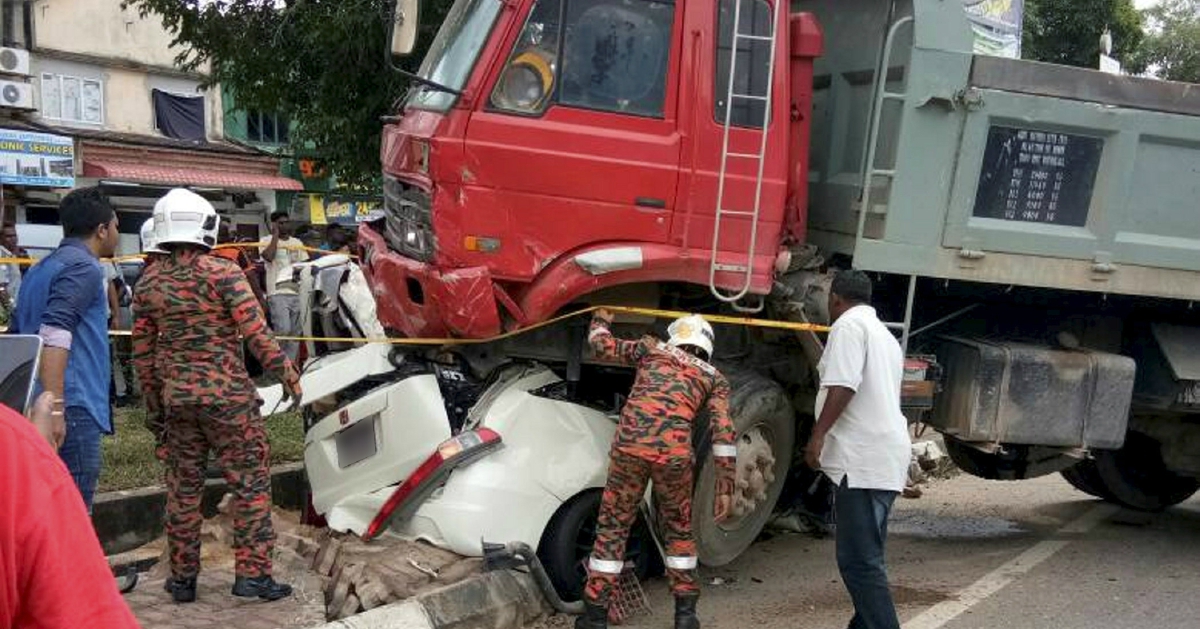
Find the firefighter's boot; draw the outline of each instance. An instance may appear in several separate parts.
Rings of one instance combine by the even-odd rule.
[[[696,606],[699,596],[695,594],[691,595],[679,596],[675,598],[675,629],[700,629],[701,626],[696,614]]]
[[[257,577],[237,576],[231,593],[235,596],[246,598],[258,598],[268,601],[273,601],[292,595],[292,586],[277,582],[269,575]]]
[[[584,612],[581,616],[577,617],[574,625],[575,629],[607,629],[608,612],[606,606],[596,604],[589,601],[585,601],[585,608]]]
[[[177,603],[190,603],[196,601],[197,587],[197,576],[185,578],[168,578],[164,584],[164,590],[172,595],[173,600]]]

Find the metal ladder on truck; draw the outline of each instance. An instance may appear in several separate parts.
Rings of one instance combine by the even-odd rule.
[[[712,294],[720,301],[732,304],[735,310],[758,311],[762,306],[746,308],[738,304],[749,292],[752,283],[754,257],[757,244],[762,195],[764,163],[771,117],[777,43],[777,30],[789,3],[784,0],[775,0],[769,35],[746,34],[742,32],[742,10],[744,4],[754,5],[743,0],[735,0],[731,56],[726,92],[722,147],[711,251],[709,284]],[[766,92],[761,94],[752,93],[752,85],[746,93],[735,92],[735,79],[740,68],[738,61],[740,47],[743,42],[769,42],[769,54]],[[736,101],[762,102],[764,111],[761,128],[743,128],[744,133],[758,133],[758,150],[755,154],[730,151],[730,140],[734,105]],[[756,178],[754,184],[755,191],[751,209],[726,207],[726,189],[731,176],[728,168],[730,160],[746,161],[755,165]],[[723,262],[719,260],[723,230],[728,227],[728,218],[749,218],[750,237],[744,258]],[[719,287],[716,280],[718,273],[732,273],[741,280],[728,292]]]

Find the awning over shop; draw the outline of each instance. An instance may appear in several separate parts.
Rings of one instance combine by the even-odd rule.
[[[252,191],[259,190],[302,191],[302,182],[280,175],[280,158],[252,148],[223,142],[189,142],[168,138],[139,136],[113,133],[83,135],[83,131],[77,131],[83,176],[118,182],[174,186],[189,186]]]
[[[304,190],[301,182],[283,176],[177,166],[161,166],[113,161],[90,160],[84,160],[83,176],[141,183],[202,186],[233,189],[258,190],[262,189],[295,191]]]

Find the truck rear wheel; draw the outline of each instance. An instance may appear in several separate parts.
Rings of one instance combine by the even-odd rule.
[[[698,465],[692,520],[700,561],[709,566],[721,566],[731,562],[753,543],[772,513],[787,477],[795,436],[795,414],[786,393],[779,385],[767,378],[747,369],[723,366],[722,371],[731,386],[730,411],[737,435],[738,469],[732,516],[727,521],[717,524],[713,516],[715,493],[715,469],[711,454],[711,428],[705,418],[699,418],[693,436],[694,448]]]
[[[1084,460],[1076,465],[1060,472],[1064,479],[1075,488],[1089,495],[1106,500],[1112,499],[1100,477],[1094,460]]]
[[[1103,485],[1107,499],[1129,508],[1144,511],[1158,511],[1182,502],[1200,490],[1200,479],[1179,475],[1167,468],[1162,455],[1162,446],[1160,442],[1147,434],[1130,430],[1122,448],[1118,450],[1101,450],[1094,452],[1097,477]]]

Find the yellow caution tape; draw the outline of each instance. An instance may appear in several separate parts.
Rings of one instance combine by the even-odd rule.
[[[338,254],[338,252],[300,245],[280,245],[279,249],[290,250],[299,250],[322,255],[331,255]],[[266,246],[258,243],[228,243],[217,245],[212,249],[262,249]],[[32,258],[10,257],[0,257],[0,264],[14,264],[20,266],[32,266],[39,260]],[[100,258],[101,262],[120,262],[145,259],[145,254],[130,254],[128,255]],[[347,255],[353,259],[359,258],[351,254],[342,253],[341,255]]]
[[[576,317],[603,309],[615,314],[626,314],[648,316],[656,318],[676,318],[696,314],[682,311],[623,306],[594,306],[558,316],[536,324],[490,337],[479,339],[447,338],[367,338],[345,337],[280,336],[274,336],[279,341],[338,343],[382,343],[396,345],[423,346],[453,346],[486,344],[514,337]],[[712,323],[805,332],[825,333],[831,330],[829,326],[814,324],[722,315],[700,314],[704,319]],[[112,336],[130,336],[130,331],[109,331]]]

